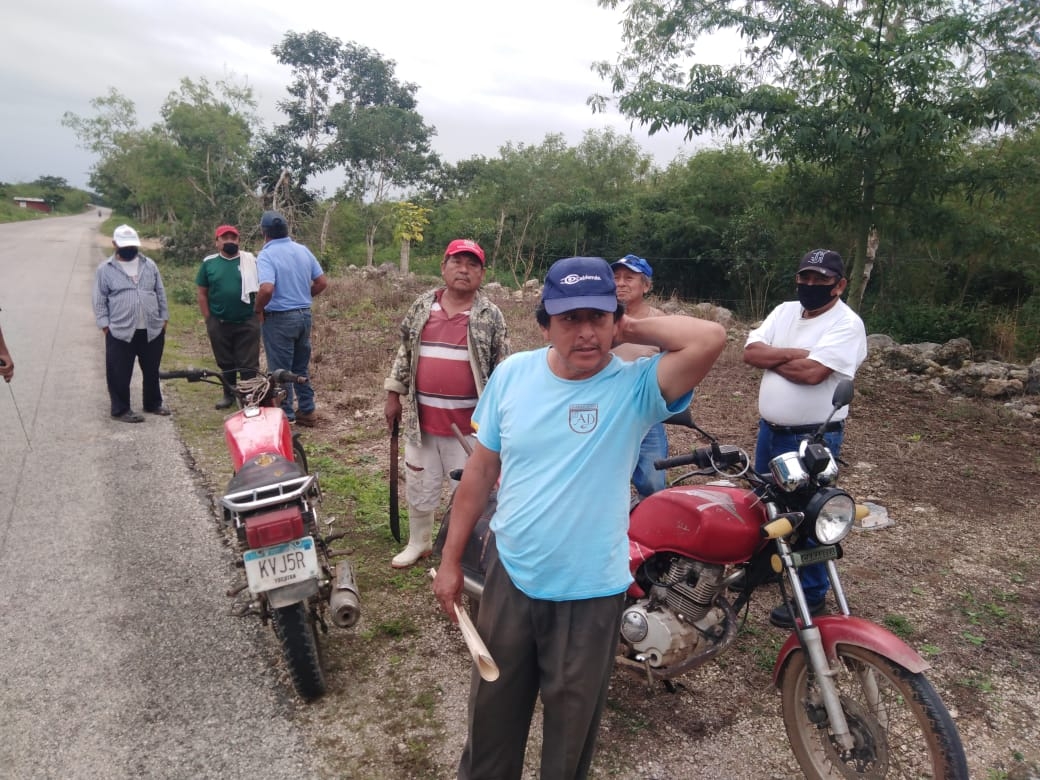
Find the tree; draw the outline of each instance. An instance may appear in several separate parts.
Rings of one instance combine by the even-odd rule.
[[[394,237],[400,241],[401,250],[400,261],[400,272],[409,273],[410,251],[412,242],[422,242],[424,238],[424,230],[429,224],[429,216],[431,209],[408,202],[400,202],[395,205],[393,210],[394,226]]]
[[[109,87],[107,95],[92,99],[89,103],[96,113],[95,117],[87,118],[81,117],[71,112],[65,112],[61,121],[62,125],[73,130],[79,140],[81,148],[91,151],[101,157],[119,150],[122,139],[137,130],[136,110],[134,102],[123,95],[113,87]]]
[[[289,87],[291,99],[278,103],[288,121],[274,130],[264,148],[276,142],[282,146],[276,162],[282,166],[279,177],[291,175],[300,187],[315,172],[343,169],[345,180],[336,197],[367,204],[365,233],[368,265],[373,264],[375,236],[388,211],[381,206],[392,192],[418,186],[440,162],[430,150],[430,139],[436,131],[425,123],[416,108],[417,85],[396,80],[394,62],[368,48],[314,31],[304,34],[289,32],[273,50],[280,63],[291,66],[294,78]]]
[[[41,176],[36,179],[35,184],[47,190],[64,190],[69,189],[69,184],[65,178],[56,176]]]
[[[377,207],[386,201],[392,192],[400,192],[420,183],[430,171],[438,165],[438,159],[430,150],[431,128],[427,127],[418,113],[411,109],[383,105],[357,107],[343,104],[333,113],[340,134],[335,147],[336,160],[344,166],[346,181],[340,192],[349,199],[376,207],[367,210],[374,216],[366,225],[367,265],[373,264],[376,231],[386,210]]]
[[[99,114],[89,119],[67,113],[62,122],[76,131],[82,145],[99,155],[89,181],[114,209],[137,216],[144,224],[163,222],[168,256],[193,263],[209,245],[212,226],[221,222],[237,222],[246,209],[255,213],[255,201],[247,167],[253,128],[258,123],[251,88],[235,84],[231,79],[220,80],[212,87],[207,80],[182,79],[179,89],[169,94],[161,109],[162,121],[145,130],[136,126],[134,104],[111,88],[107,96],[90,101]]]
[[[170,94],[161,109],[165,132],[173,143],[185,153],[184,165],[186,178],[192,189],[205,205],[195,210],[218,214],[226,210],[230,214],[237,212],[228,205],[253,189],[245,174],[250,155],[251,123],[256,105],[249,87],[237,87],[224,81],[216,83],[219,92],[214,92],[205,78],[195,82],[185,77],[178,91]]]
[[[610,83],[622,113],[649,126],[650,133],[669,127],[686,127],[688,136],[725,129],[735,137],[750,137],[757,152],[790,165],[813,165],[832,176],[831,193],[851,193],[842,211],[843,227],[854,236],[855,250],[850,277],[850,301],[858,307],[871,272],[865,261],[872,228],[880,222],[882,206],[892,211],[908,203],[938,199],[946,187],[947,161],[963,143],[981,131],[1000,132],[1035,120],[1040,110],[1040,4],[1030,0],[991,3],[986,0],[836,0],[832,3],[815,0],[693,0],[669,4],[658,0],[598,0],[601,7],[625,6],[624,51],[615,64],[601,63],[596,68]],[[726,67],[691,62],[699,35],[735,30],[745,43],[741,63]],[[602,110],[607,98],[593,95],[592,107]]]
[[[272,50],[279,63],[290,67],[293,77],[287,89],[290,98],[279,101],[277,105],[287,118],[285,123],[276,127],[267,137],[268,151],[278,150],[275,165],[264,178],[268,185],[273,185],[285,167],[290,166],[296,180],[301,187],[314,175],[328,169],[332,165],[325,152],[335,138],[335,130],[329,115],[336,102],[334,89],[342,69],[342,44],[338,39],[318,31],[299,34],[290,30]],[[262,165],[270,157],[257,155],[256,161]]]

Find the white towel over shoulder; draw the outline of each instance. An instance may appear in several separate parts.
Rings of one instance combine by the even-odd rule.
[[[243,303],[251,303],[250,295],[259,291],[257,263],[256,256],[249,252],[241,251],[240,256],[241,292],[241,299]]]

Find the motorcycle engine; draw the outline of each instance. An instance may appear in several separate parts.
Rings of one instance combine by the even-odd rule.
[[[622,616],[621,635],[636,655],[644,656],[653,667],[666,666],[686,658],[694,652],[702,642],[708,641],[705,635],[712,636],[723,618],[711,605],[721,585],[724,567],[709,565],[676,556],[671,562],[665,573],[651,588],[650,598],[637,601],[626,609]]]

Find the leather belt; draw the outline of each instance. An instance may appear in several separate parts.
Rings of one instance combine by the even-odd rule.
[[[794,425],[780,425],[772,423],[768,421],[764,421],[771,431],[778,434],[789,434],[794,435],[814,433],[820,428],[820,424]],[[823,429],[824,433],[843,431],[845,420],[829,422]]]
[[[282,315],[299,312],[303,312],[310,311],[310,307],[305,307],[301,308],[288,310],[271,311],[267,310],[264,311],[266,317]]]

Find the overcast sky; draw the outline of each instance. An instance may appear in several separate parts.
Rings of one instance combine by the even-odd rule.
[[[368,47],[397,62],[396,78],[418,84],[418,110],[437,131],[432,147],[449,163],[476,155],[495,156],[505,142],[539,144],[547,133],[563,133],[571,145],[579,143],[585,130],[609,127],[631,136],[662,165],[699,147],[683,141],[682,132],[650,136],[617,114],[592,114],[585,99],[607,87],[589,68],[595,60],[614,61],[620,49],[620,12],[598,8],[594,0],[443,0],[439,3],[416,0],[49,0],[11,0],[0,19],[0,72],[5,75],[0,111],[0,181],[31,181],[42,175],[62,176],[74,186],[86,187],[94,155],[77,148],[77,138],[59,122],[66,110],[87,118],[95,114],[89,103],[113,87],[135,103],[139,125],[148,126],[159,119],[158,108],[184,77],[217,81],[230,74],[253,87],[260,115],[268,128],[283,119],[275,104],[284,97],[290,71],[276,62],[270,50],[290,30],[301,33],[314,30]],[[711,60],[711,41],[706,41],[704,58]],[[727,57],[723,47],[716,46],[717,57]]]

